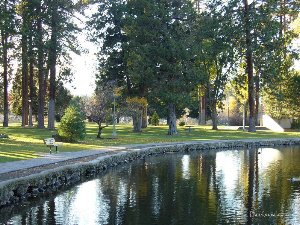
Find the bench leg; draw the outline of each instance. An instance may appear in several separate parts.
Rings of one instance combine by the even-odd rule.
[[[52,154],[51,147],[50,148],[50,154]]]
[[[59,152],[57,149],[58,146],[56,146],[56,153],[60,153]]]

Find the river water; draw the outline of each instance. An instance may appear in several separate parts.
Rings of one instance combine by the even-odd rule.
[[[236,150],[221,150],[199,151],[188,153],[168,153],[163,155],[148,157],[144,160],[122,165],[108,170],[100,175],[90,178],[79,184],[41,198],[28,200],[6,212],[1,213],[0,224],[89,224],[229,224],[300,224],[300,182],[289,182],[290,177],[300,178],[300,146],[294,147],[244,149]]]

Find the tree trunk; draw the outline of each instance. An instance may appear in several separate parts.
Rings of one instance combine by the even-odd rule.
[[[98,123],[98,131],[97,138],[100,139],[101,137],[103,127],[101,127],[101,123],[102,122]]]
[[[201,125],[201,114],[202,106],[201,108],[202,102],[203,101],[200,101],[198,107],[198,125]]]
[[[260,102],[259,99],[259,93],[260,89],[259,84],[259,74],[258,71],[255,77],[255,124],[258,125],[259,123],[258,119],[259,109]]]
[[[139,114],[135,116],[133,116],[133,128],[134,126],[133,132],[142,132],[142,116]]]
[[[174,103],[170,102],[168,106],[169,128],[168,135],[176,135],[178,134],[176,122],[176,113],[175,108],[176,110]]]
[[[147,128],[147,106],[145,106],[142,110],[142,128]]]
[[[8,55],[7,46],[7,38],[3,31],[1,33],[2,38],[3,54],[3,75],[4,93],[4,116],[3,127],[8,127],[8,89],[8,58],[7,53]]]
[[[251,35],[249,25],[250,25],[249,18],[249,8],[247,0],[244,0],[245,4],[245,21],[246,41],[246,47],[247,45],[246,54],[246,59],[247,63],[246,72],[248,75],[248,90],[249,110],[250,113],[249,118],[249,132],[254,132],[256,131],[255,124],[255,107],[254,96],[255,92],[254,88],[253,69],[252,51],[251,44]]]
[[[201,103],[200,103],[201,105],[200,118],[201,116],[200,121],[200,125],[206,125],[206,95],[205,95],[201,97]]]
[[[44,114],[45,94],[44,75],[43,60],[43,56],[44,58],[43,51],[43,37],[42,24],[41,15],[39,15],[37,23],[38,39],[38,64],[39,84],[39,92],[38,111],[38,123],[37,127],[40,128],[44,128]],[[39,3],[37,7],[38,14],[41,14],[41,3]]]
[[[50,81],[49,98],[48,119],[48,129],[50,130],[54,130],[55,128],[55,91],[56,83],[55,85],[56,75],[56,70],[57,50],[57,15],[58,7],[57,0],[53,0],[52,17],[52,23],[51,21],[52,31],[51,40],[49,56],[50,66]]]
[[[28,103],[28,61],[27,36],[26,34],[22,34],[22,126],[28,125],[28,110],[29,112]],[[25,20],[24,16],[23,19]]]
[[[30,37],[29,42],[29,52],[28,50],[29,56],[29,88],[30,92],[29,97],[31,101],[31,113],[33,109],[33,102],[34,84],[34,80],[33,82],[34,74],[34,59],[33,50],[32,41],[32,37]],[[29,115],[29,126],[31,121],[32,124],[32,114]]]
[[[54,114],[55,108],[55,100],[53,99],[49,99],[48,112],[48,125],[47,129],[50,130],[54,130],[55,128],[55,121],[54,123],[55,119],[54,121],[55,117],[55,112]]]
[[[212,119],[213,125],[212,130],[218,130],[217,125],[217,114],[216,103],[213,103],[212,108]]]

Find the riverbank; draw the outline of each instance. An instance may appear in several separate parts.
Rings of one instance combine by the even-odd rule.
[[[236,140],[195,141],[169,143],[159,143],[141,144],[113,147],[109,147],[93,150],[89,150],[71,153],[70,152],[48,155],[44,154],[44,157],[34,159],[3,163],[0,164],[0,171],[2,171],[0,175],[0,207],[17,203],[32,196],[37,196],[42,193],[49,192],[60,187],[78,182],[84,176],[89,176],[120,164],[143,158],[155,154],[162,154],[168,152],[176,152],[200,150],[219,149],[245,148],[290,145],[300,145],[300,138],[294,138],[290,139],[258,139]]]

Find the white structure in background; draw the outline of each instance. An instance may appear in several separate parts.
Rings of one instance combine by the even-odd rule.
[[[263,115],[263,126],[266,127],[271,130],[274,131],[280,132],[284,132],[284,128],[291,128],[291,119],[283,119],[279,121],[279,120],[274,119],[268,115]]]

